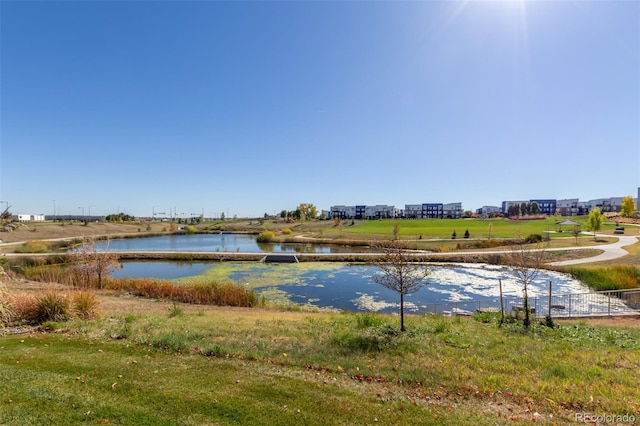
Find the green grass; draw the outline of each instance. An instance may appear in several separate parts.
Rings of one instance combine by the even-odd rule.
[[[463,240],[464,233],[468,228],[471,238],[513,238],[520,237],[524,238],[532,234],[543,234],[547,231],[556,231],[556,222],[564,219],[560,217],[549,217],[543,220],[511,220],[502,218],[481,220],[475,219],[430,219],[408,220],[382,220],[356,221],[352,227],[348,220],[342,230],[344,236],[353,235],[372,236],[370,235],[392,236],[394,225],[399,224],[399,237],[415,239],[420,237],[425,238],[441,238],[450,239],[454,230],[457,235],[457,240]],[[563,233],[551,234],[552,238],[574,238],[569,229],[564,229]],[[572,217],[572,220],[582,223],[582,229],[587,230],[586,217]],[[325,235],[336,234],[341,231],[336,227],[325,230]],[[612,229],[614,224],[603,224],[601,231]]]
[[[636,385],[640,363],[640,330],[564,325],[551,329],[535,323],[531,331],[524,335],[521,324],[515,323],[499,328],[494,318],[454,318],[434,316],[412,316],[407,319],[408,333],[398,333],[396,316],[369,314],[294,313],[264,310],[257,314],[212,311],[174,315],[117,316],[58,324],[56,334],[6,335],[0,338],[0,424],[235,424],[239,425],[290,424],[414,424],[491,425],[511,422],[572,423],[576,412],[640,415],[640,388]]]
[[[640,270],[636,267],[632,265],[615,265],[606,267],[591,266],[587,267],[569,267],[565,269],[566,272],[578,279],[596,291],[630,289],[640,287]]]

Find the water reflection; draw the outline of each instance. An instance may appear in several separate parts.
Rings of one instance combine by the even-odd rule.
[[[169,262],[126,262],[123,269],[114,272],[114,277],[142,276],[141,270],[149,276],[171,279],[205,273],[217,280],[232,280],[252,287],[258,292],[277,290],[285,292],[290,302],[353,311],[397,312],[399,295],[373,282],[370,277],[378,272],[377,268],[367,265],[352,265],[341,263],[305,262],[297,264],[263,264],[251,262],[197,263],[191,269]],[[521,285],[506,267],[477,264],[462,265],[453,264],[449,265],[433,265],[425,287],[405,298],[407,312],[426,312],[430,305],[445,303],[462,303],[473,300],[486,299],[489,305],[499,306],[500,282],[505,296],[513,298],[522,296]],[[541,271],[529,288],[529,297],[544,297],[547,293],[549,281],[553,282],[554,294],[584,293],[588,290],[583,284],[567,275],[550,271]]]
[[[352,253],[367,252],[369,248],[338,245],[308,243],[303,240],[299,243],[263,243],[257,242],[255,236],[244,234],[194,234],[192,235],[174,235],[127,239],[115,239],[107,242],[103,241],[98,243],[98,250],[125,251],[174,252],[235,252],[250,253],[273,252],[304,253]]]

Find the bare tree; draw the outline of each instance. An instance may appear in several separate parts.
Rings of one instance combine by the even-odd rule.
[[[118,262],[118,257],[116,253],[98,250],[96,240],[92,237],[85,237],[82,245],[79,250],[75,260],[75,267],[82,278],[84,287],[90,287],[94,278],[96,281],[97,288],[102,288],[103,284],[103,278],[108,276],[115,269],[119,269],[123,266]]]
[[[395,241],[381,247],[384,252],[383,256],[375,262],[375,266],[382,272],[373,276],[372,280],[376,283],[396,292],[400,294],[400,306],[401,332],[407,331],[404,324],[404,299],[406,295],[417,291],[426,284],[425,279],[430,272],[426,266],[415,261],[414,257],[401,242]]]
[[[528,296],[529,285],[534,281],[540,270],[545,256],[545,251],[537,245],[533,247],[525,244],[525,241],[519,240],[517,244],[513,246],[507,257],[507,261],[511,268],[511,272],[522,285],[523,293],[523,309],[525,314],[524,325],[525,329],[528,329],[531,323],[530,318],[530,310]]]

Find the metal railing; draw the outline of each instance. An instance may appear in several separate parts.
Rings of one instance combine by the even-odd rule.
[[[640,315],[640,289],[631,289],[629,290],[616,290],[567,294],[553,294],[545,296],[529,297],[529,305],[532,314],[538,317],[543,317],[547,315],[558,318],[607,316]],[[457,315],[472,314],[476,312],[500,312],[501,306],[500,297],[477,300],[450,302],[424,305],[420,308],[420,312],[446,315]],[[502,304],[505,314],[510,314],[523,309],[523,297],[503,297]]]

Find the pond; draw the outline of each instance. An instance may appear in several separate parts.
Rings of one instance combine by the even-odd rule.
[[[373,266],[323,262],[307,262],[292,264],[265,264],[252,262],[184,263],[160,262],[124,262],[123,269],[114,271],[113,277],[152,277],[176,280],[177,285],[204,277],[221,282],[232,280],[241,285],[251,288],[264,295],[270,301],[277,303],[291,303],[353,311],[397,312],[399,305],[399,294],[373,282],[371,277],[379,271]],[[434,264],[429,266],[431,272],[424,287],[417,292],[406,296],[405,310],[412,313],[433,312],[435,304],[443,304],[438,313],[473,312],[477,306],[477,300],[482,299],[483,307],[499,307],[500,283],[506,298],[518,298],[522,296],[522,288],[509,269],[501,266],[481,264]],[[585,293],[589,291],[582,283],[564,274],[551,271],[540,271],[536,279],[529,287],[529,297],[545,299],[548,294],[549,281],[553,282],[553,294]]]
[[[301,238],[299,243],[260,243],[256,241],[256,236],[245,234],[203,234],[175,235],[138,238],[117,239],[98,242],[98,250],[123,251],[176,252],[231,252],[254,253],[268,252],[291,253],[356,253],[369,251],[368,247],[359,247],[330,244],[319,244],[306,242]]]

